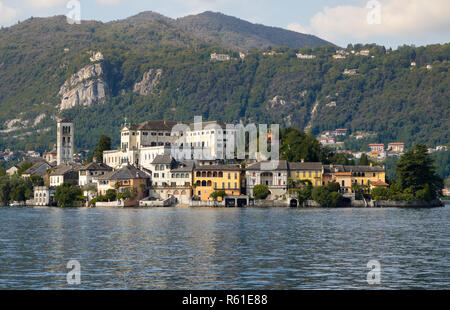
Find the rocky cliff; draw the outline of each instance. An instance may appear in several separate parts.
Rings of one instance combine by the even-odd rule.
[[[146,96],[150,94],[154,88],[159,82],[161,78],[163,71],[160,69],[150,69],[149,71],[144,74],[142,81],[135,84],[133,92],[137,93],[142,96]]]
[[[101,63],[97,63],[86,66],[69,78],[60,89],[59,94],[61,97],[61,101],[60,110],[64,110],[79,106],[89,106],[96,104],[104,103],[106,95],[107,85],[103,78],[103,69]]]

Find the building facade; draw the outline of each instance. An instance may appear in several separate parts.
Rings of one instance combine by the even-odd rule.
[[[273,162],[259,162],[251,165],[246,168],[246,193],[253,198],[254,194],[254,187],[257,185],[267,185],[269,189],[271,198],[274,199],[279,198],[286,194],[288,189],[288,178],[289,174],[288,167],[288,163],[282,159],[281,161],[272,163]]]
[[[241,191],[245,182],[245,175],[242,169],[237,165],[211,165],[209,166],[201,166],[194,168],[193,184],[195,197],[203,201],[207,201],[211,200],[211,194],[217,191],[224,191],[229,196],[238,196],[242,193]]]

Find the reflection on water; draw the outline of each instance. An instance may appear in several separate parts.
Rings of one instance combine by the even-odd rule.
[[[438,209],[346,209],[342,210],[252,209],[113,209],[0,208],[0,289],[30,288],[35,289],[75,288],[86,289],[116,288],[131,289],[331,289],[348,288],[367,289],[367,263],[371,260],[381,261],[381,285],[376,288],[399,288],[404,289],[425,288],[450,289],[450,238],[449,233],[450,207]],[[81,286],[69,286],[66,281],[67,262],[74,259],[81,263]]]

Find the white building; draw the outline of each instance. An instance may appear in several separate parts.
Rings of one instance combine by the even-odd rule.
[[[59,166],[63,164],[68,164],[73,162],[74,146],[74,139],[73,122],[64,118],[63,120],[58,121],[57,128],[57,165]]]
[[[150,166],[150,170],[152,175],[152,184],[154,187],[163,186],[170,186],[169,181],[171,174],[171,170],[176,167],[176,162],[174,158],[170,155],[158,155],[153,161]]]
[[[179,161],[197,159],[221,159],[225,158],[225,152],[228,143],[235,144],[237,131],[235,128],[231,129],[227,129],[226,125],[218,122],[200,122],[191,124],[169,121],[149,121],[139,125],[125,125],[121,131],[121,150],[107,151],[103,152],[103,159],[105,164],[115,169],[119,168],[124,165],[130,164],[150,170],[153,161],[157,156],[164,155],[170,155]],[[188,151],[191,155],[189,156],[183,152]]]
[[[69,182],[75,184],[73,185],[78,184],[79,173],[78,171],[79,167],[74,166],[70,165],[64,165],[57,167],[50,175],[50,186],[53,187],[61,186],[63,183],[67,183]]]
[[[52,204],[55,191],[54,189],[44,186],[40,186],[38,187],[34,187],[34,205],[39,206],[49,206]]]
[[[253,190],[256,185],[267,185],[272,196],[272,198],[279,197],[286,194],[288,187],[288,164],[285,160],[281,160],[277,163],[278,162],[259,162],[249,166],[246,169],[246,189],[247,195],[253,197],[254,195]]]
[[[90,185],[94,185],[97,186],[98,182],[98,178],[105,175],[107,172],[112,171],[112,168],[103,163],[99,163],[93,162],[79,169],[79,176],[78,185],[81,187],[86,187]]]
[[[232,58],[230,56],[226,54],[222,54],[212,53],[210,57],[212,61],[228,61]]]
[[[296,54],[296,55],[298,59],[314,59],[317,57],[314,55],[306,55],[299,53]]]

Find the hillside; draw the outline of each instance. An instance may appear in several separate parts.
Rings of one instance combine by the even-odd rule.
[[[301,48],[306,46],[313,47],[328,45],[332,44],[317,37],[312,35],[303,34],[279,28],[255,24],[236,18],[219,13],[209,12],[185,17],[177,20],[176,23],[179,27],[189,33],[191,33],[201,39],[219,43],[221,45],[231,49],[246,51],[256,48],[261,49],[266,49],[270,47],[285,46],[292,48]]]
[[[206,41],[183,30],[172,20],[156,13],[147,12],[128,19],[109,23],[91,21],[76,25],[68,25],[64,17],[34,18],[0,31],[0,147],[22,148],[48,150],[55,139],[55,120],[58,115],[73,118],[76,124],[76,144],[79,149],[93,148],[103,132],[113,138],[113,143],[118,144],[118,131],[125,117],[135,123],[151,119],[193,120],[194,115],[202,115],[205,119],[235,122],[241,120],[267,123],[274,122],[303,129],[310,128],[313,133],[347,127],[352,132],[361,131],[378,133],[377,142],[403,141],[409,145],[421,141],[430,145],[447,144],[449,140],[450,112],[450,80],[449,71],[450,44],[414,48],[406,46],[394,51],[387,51],[382,47],[374,45],[348,47],[346,59],[333,59],[337,47],[330,46],[296,49],[284,47],[274,48],[278,55],[269,56],[258,50],[250,51],[243,62],[235,49],[231,49],[216,42]],[[229,54],[233,59],[226,62],[211,62],[210,57],[213,52]],[[316,59],[297,59],[296,52],[315,55]],[[361,56],[350,52],[369,48],[371,56]],[[357,69],[352,74],[344,74],[345,69]],[[94,57],[97,51],[102,57]]]

